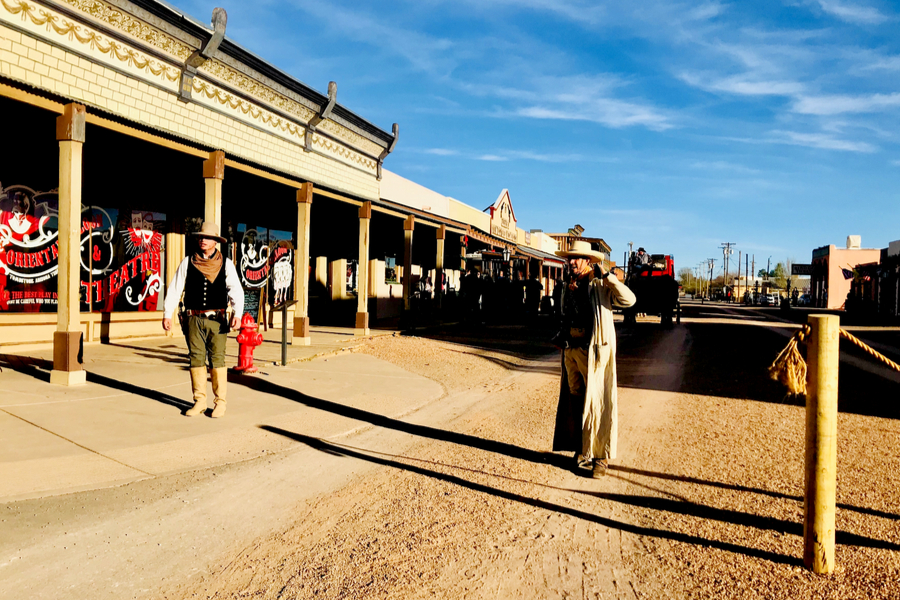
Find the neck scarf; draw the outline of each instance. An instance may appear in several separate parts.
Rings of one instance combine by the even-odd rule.
[[[204,276],[208,281],[213,282],[216,278],[221,270],[223,263],[223,256],[218,250],[214,250],[213,256],[206,258],[200,250],[191,257],[191,262]]]

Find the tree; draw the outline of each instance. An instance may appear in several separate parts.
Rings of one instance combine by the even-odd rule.
[[[784,289],[786,287],[787,283],[788,272],[786,271],[785,266],[782,262],[778,262],[770,274],[770,278],[774,280],[775,286],[780,289]]]
[[[698,281],[692,269],[687,267],[679,269],[677,275],[677,279],[679,283],[683,288],[686,291],[697,293],[696,286],[698,285]]]
[[[759,269],[758,274],[757,272],[757,277],[762,278],[766,278],[768,275],[766,271],[766,269],[762,268],[764,269]]]

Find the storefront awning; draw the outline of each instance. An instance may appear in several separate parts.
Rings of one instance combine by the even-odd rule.
[[[544,262],[559,266],[564,266],[567,262],[559,256],[542,251],[527,246],[517,245],[517,250],[519,253]]]

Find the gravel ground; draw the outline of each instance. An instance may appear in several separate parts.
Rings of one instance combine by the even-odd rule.
[[[645,512],[643,524],[708,539],[711,547],[648,539],[647,549],[652,560],[633,566],[646,577],[672,575],[688,598],[869,598],[900,598],[900,461],[895,450],[900,424],[896,419],[846,413],[839,415],[836,571],[830,576],[815,576],[802,567],[802,541],[805,408],[783,398],[784,390],[765,380],[764,367],[787,340],[761,328],[742,332],[740,345],[727,353],[714,352],[712,346],[721,342],[712,338],[709,329],[690,326],[689,379],[682,386],[691,389],[708,389],[723,392],[719,396],[685,393],[674,395],[670,426],[660,431],[660,442],[648,457],[648,473],[625,472],[639,483],[656,489],[657,510]],[[866,374],[842,367],[842,409],[852,409],[853,393],[863,396],[870,385]],[[876,398],[882,405],[896,403],[896,384],[891,395]]]
[[[378,338],[357,349],[442,383],[446,401],[469,393],[474,399],[462,413],[439,427],[457,435],[421,441],[400,457],[354,446],[353,438],[322,441],[322,451],[382,467],[339,491],[297,506],[294,522],[251,544],[229,562],[166,598],[715,598],[900,598],[900,463],[893,450],[900,428],[896,420],[853,414],[841,414],[837,571],[830,577],[815,577],[802,568],[803,408],[783,401],[752,362],[764,363],[779,350],[785,339],[759,328],[736,355],[717,352],[710,341],[717,329],[688,326],[667,331],[648,326],[620,333],[620,457],[605,480],[591,480],[567,471],[563,457],[545,452],[550,446],[558,385],[558,362],[531,349],[526,359],[507,350],[517,347],[516,330],[498,330],[500,352],[419,338]],[[729,368],[736,359],[744,370]]]

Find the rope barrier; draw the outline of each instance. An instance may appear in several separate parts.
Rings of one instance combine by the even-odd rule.
[[[848,332],[843,329],[840,329],[840,335],[893,370],[900,372],[900,365],[875,350]]]
[[[806,395],[807,390],[806,381],[807,365],[798,348],[798,344],[805,341],[811,330],[810,325],[803,325],[792,337],[786,346],[778,355],[768,370],[770,377],[786,386],[790,394],[797,395]],[[846,339],[874,358],[893,370],[900,372],[900,365],[872,348],[864,342],[843,329],[840,329],[840,336]]]

